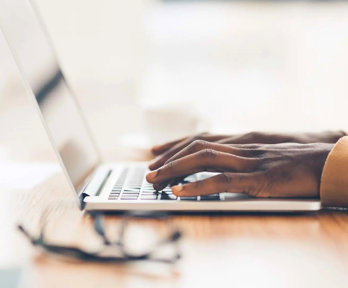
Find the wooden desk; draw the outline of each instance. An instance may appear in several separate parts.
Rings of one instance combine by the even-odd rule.
[[[31,191],[16,190],[6,192],[11,194],[9,198],[7,214],[1,217],[2,228],[5,224],[8,228],[1,237],[7,238],[6,247],[2,246],[2,266],[14,264],[22,267],[21,286],[26,287],[185,287],[206,287],[214,285],[233,287],[347,287],[348,273],[348,214],[329,212],[301,215],[256,215],[240,214],[220,216],[174,216],[174,221],[185,233],[181,244],[183,259],[174,265],[143,263],[126,265],[106,264],[91,264],[60,261],[33,251],[32,247],[14,228],[18,218],[34,228],[43,207],[49,207],[49,236],[59,241],[80,244],[85,243],[89,246],[97,240],[92,232],[89,219],[80,212],[74,202],[73,195],[68,191],[62,174],[56,174]]]
[[[57,287],[85,287],[210,287],[214,286],[245,287],[347,287],[348,279],[348,214],[336,212],[324,212],[302,215],[256,215],[240,214],[221,216],[175,216],[174,221],[185,232],[182,244],[182,260],[174,266],[143,263],[125,265],[105,264],[90,264],[62,261],[38,254],[15,228],[16,223],[23,220],[30,228],[35,227],[43,209],[48,207],[50,223],[49,235],[59,241],[93,246],[96,240],[91,228],[89,219],[80,212],[74,204],[74,196],[70,193],[62,173],[54,173],[32,189],[18,189],[1,187],[0,216],[1,237],[0,246],[0,270],[9,267],[19,267],[21,271],[21,287],[48,288]],[[9,97],[2,100],[0,107],[0,163],[30,163],[34,161],[42,163],[53,162],[54,158],[37,118],[33,117],[33,110],[22,108],[30,102]],[[15,130],[9,123],[16,123]],[[2,170],[2,177],[6,171]]]

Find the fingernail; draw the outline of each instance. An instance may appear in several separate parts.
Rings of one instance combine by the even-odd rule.
[[[183,190],[183,186],[181,185],[178,185],[170,187],[172,188],[172,191],[174,194],[179,192]]]
[[[156,171],[154,171],[149,173],[146,175],[146,179],[149,183],[150,182],[156,177]]]

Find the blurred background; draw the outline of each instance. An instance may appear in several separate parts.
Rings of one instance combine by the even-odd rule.
[[[65,74],[76,94],[104,158],[110,160],[139,160],[149,158],[145,152],[151,144],[202,131],[225,133],[236,133],[259,130],[266,131],[314,131],[328,129],[348,129],[347,109],[348,105],[348,1],[219,1],[102,0],[34,0],[44,20]],[[24,206],[29,191],[60,171],[55,157],[32,101],[28,95],[4,38],[0,32],[0,182],[1,200],[0,219],[2,235],[14,234],[12,225],[7,218],[15,201],[14,191],[23,191]],[[23,239],[14,240],[9,236],[0,238],[0,246],[8,248],[0,250],[0,266],[13,262],[15,254],[25,259]],[[51,190],[48,198],[70,188],[65,184],[57,186],[63,191]],[[32,208],[37,204],[34,196]]]
[[[128,159],[139,157],[133,151],[142,151],[153,144],[199,131],[234,133],[258,130],[265,131],[305,131],[348,128],[346,110],[348,106],[348,2],[324,1],[209,1],[107,0],[35,0],[36,5],[42,16],[52,40],[64,71],[79,101],[104,155],[127,148],[123,156]],[[26,140],[21,149],[29,149],[47,141],[41,129],[34,138],[29,127],[40,127],[38,119],[29,106],[30,98],[25,95],[23,85],[2,35],[0,35],[0,105],[1,115],[0,132],[4,142],[13,140],[21,130]],[[16,113],[20,116],[17,123],[8,123]],[[21,153],[18,147],[11,145],[15,157]],[[40,150],[35,155],[40,160]]]

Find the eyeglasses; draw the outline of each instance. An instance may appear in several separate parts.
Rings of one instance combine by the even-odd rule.
[[[85,250],[75,246],[67,246],[50,243],[45,239],[46,223],[42,224],[40,231],[39,236],[35,237],[22,225],[18,225],[18,229],[27,237],[34,246],[40,247],[48,253],[89,262],[122,263],[137,261],[151,261],[165,263],[174,263],[181,258],[178,243],[182,234],[170,219],[169,214],[160,212],[128,212],[123,215],[116,240],[111,239],[107,233],[105,215],[97,213],[92,214],[94,231],[103,242],[102,247],[96,251],[92,252]],[[126,233],[130,231],[131,223],[139,224],[143,220],[154,220],[159,221],[164,224],[169,233],[164,237],[160,237],[158,231],[155,232],[157,236],[155,241],[148,245],[140,252],[133,249],[132,244],[134,240],[130,239]],[[170,255],[162,256],[156,256],[162,250],[169,246],[175,250]],[[144,241],[149,234],[140,235],[135,233],[136,240]]]

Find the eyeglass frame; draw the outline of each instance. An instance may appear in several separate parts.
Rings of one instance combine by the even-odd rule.
[[[103,246],[101,250],[97,252],[89,252],[74,246],[69,246],[59,245],[47,242],[45,239],[46,222],[42,224],[38,238],[32,235],[22,224],[18,224],[17,227],[30,241],[33,246],[41,247],[46,252],[87,262],[120,263],[124,263],[138,261],[151,261],[171,264],[176,262],[181,258],[181,254],[178,248],[174,256],[166,258],[154,257],[152,254],[158,250],[158,248],[169,244],[177,244],[182,237],[182,233],[169,218],[170,214],[165,212],[155,211],[128,211],[122,214],[121,228],[118,237],[116,241],[111,241],[107,236],[104,222],[105,216],[104,214],[95,212],[90,214],[93,220],[93,226],[96,233],[103,241]],[[171,231],[170,235],[157,242],[155,245],[146,252],[137,255],[127,252],[124,243],[124,234],[130,219],[151,219],[164,220]],[[113,247],[118,249],[122,256],[105,256],[99,255],[108,247]]]

